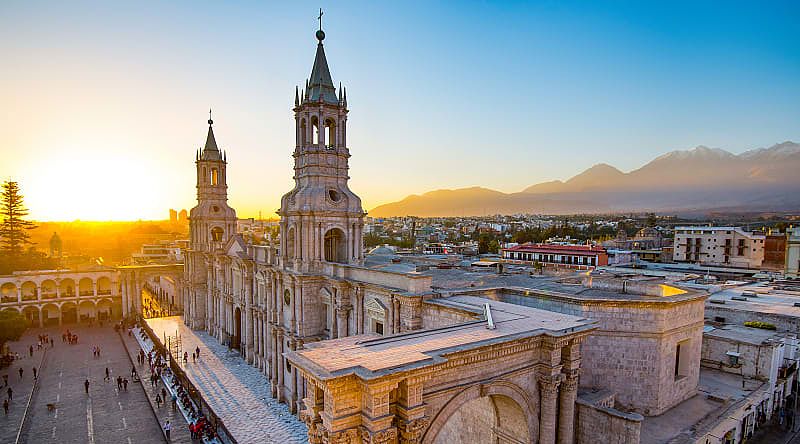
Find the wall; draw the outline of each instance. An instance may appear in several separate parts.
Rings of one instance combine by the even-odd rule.
[[[434,303],[424,302],[422,308],[422,329],[440,328],[454,325],[469,321],[474,321],[477,317],[476,315],[462,310],[455,309]]]
[[[577,423],[576,438],[576,444],[594,444],[598,443],[611,444],[639,444],[642,416],[634,413],[626,413],[610,408],[602,406],[596,406],[584,400],[578,398],[576,402]]]
[[[782,351],[777,349],[783,348],[783,344],[775,342],[759,345],[744,343],[725,338],[719,338],[707,334],[703,336],[702,354],[703,366],[715,368],[725,372],[743,375],[747,377],[755,378],[765,381],[770,379],[773,374],[777,374],[778,368],[773,368],[774,361],[782,355]],[[740,365],[735,367],[729,366],[729,358],[726,353],[732,351],[740,353],[738,361]]]
[[[598,329],[581,343],[582,360],[580,386],[614,389],[620,407],[646,415],[657,415],[696,393],[699,374],[702,334],[704,298],[698,297],[693,299],[671,302],[668,298],[646,302],[633,297],[629,300],[590,300],[575,296],[520,289],[504,289],[500,292],[493,290],[482,292],[478,290],[469,293],[510,303],[579,316],[598,321]],[[686,374],[676,379],[674,373],[677,342],[687,341]]]
[[[705,308],[705,317],[709,319],[713,319],[717,317],[725,318],[726,323],[733,324],[744,325],[744,322],[757,320],[775,325],[778,331],[783,331],[796,332],[800,331],[800,317],[775,313],[756,312],[737,309],[727,307],[721,304],[714,304],[708,303]]]

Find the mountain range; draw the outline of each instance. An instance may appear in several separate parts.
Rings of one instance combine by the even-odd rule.
[[[797,211],[800,207],[800,144],[788,141],[768,148],[753,149],[737,155],[721,149],[699,146],[693,149],[673,151],[658,157],[641,167],[626,173],[606,163],[598,164],[565,181],[557,180],[535,184],[515,193],[505,193],[481,187],[431,191],[420,195],[411,195],[399,201],[378,206],[368,213],[374,217],[403,216],[410,215],[423,217],[529,213],[546,214],[604,213],[649,211],[685,214],[713,211]]]

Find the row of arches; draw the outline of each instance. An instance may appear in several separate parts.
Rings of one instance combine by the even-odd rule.
[[[44,327],[82,322],[105,321],[119,318],[121,314],[121,307],[110,298],[104,298],[96,302],[92,301],[49,303],[40,306],[34,305],[25,306],[21,310],[15,307],[7,307],[2,310],[21,312],[33,326]]]
[[[73,279],[67,278],[58,280],[47,279],[40,282],[28,281],[23,282],[19,287],[14,282],[6,282],[0,285],[0,303],[18,303],[24,301],[28,301],[48,299],[71,298],[78,296],[89,297],[112,295],[112,282],[110,278],[103,276],[95,281],[90,278],[81,278],[77,282]]]
[[[299,128],[298,141],[301,146],[306,146],[310,144],[317,145],[322,145],[328,148],[333,148],[345,146],[345,138],[344,129],[337,131],[338,126],[336,120],[332,118],[325,118],[321,126],[318,116],[312,116],[308,122],[303,118],[300,119]]]

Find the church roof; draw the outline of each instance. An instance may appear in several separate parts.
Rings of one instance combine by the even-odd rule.
[[[316,33],[319,41],[312,70],[305,93],[305,99],[316,103],[321,98],[323,102],[335,105],[339,103],[326,58],[322,41],[325,37],[321,30]]]
[[[209,119],[209,125],[207,137],[201,158],[203,160],[221,160],[221,154],[218,148],[214,135],[212,125],[213,121]]]

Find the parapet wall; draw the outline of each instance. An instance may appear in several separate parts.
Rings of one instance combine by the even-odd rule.
[[[576,402],[577,412],[577,421],[576,440],[577,444],[594,444],[598,443],[611,444],[639,444],[641,425],[643,418],[640,414],[622,412],[613,408],[600,405],[594,405],[588,401],[578,398]]]

